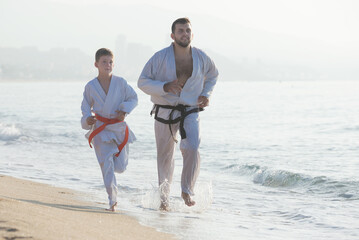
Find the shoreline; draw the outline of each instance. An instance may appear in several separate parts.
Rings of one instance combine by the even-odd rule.
[[[16,178],[5,175],[0,175],[0,237],[4,239],[44,239],[48,240],[57,239],[132,239],[130,240],[151,239],[155,240],[176,239],[173,235],[159,232],[154,228],[143,226],[133,217],[127,215],[120,211],[114,213],[108,212],[92,203],[81,200],[81,193],[70,189],[60,188],[49,185]]]

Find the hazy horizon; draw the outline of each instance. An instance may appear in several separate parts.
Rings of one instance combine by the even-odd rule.
[[[70,53],[70,49],[75,49],[92,59],[95,51],[101,47],[108,47],[118,54],[118,70],[125,70],[132,67],[131,78],[138,74],[144,63],[153,53],[170,44],[170,26],[176,18],[186,16],[191,19],[194,33],[193,46],[203,49],[214,59],[220,70],[222,77],[242,80],[246,78],[260,79],[268,77],[276,79],[276,72],[280,72],[281,77],[297,76],[293,79],[309,78],[332,79],[339,78],[343,73],[343,78],[359,79],[359,71],[356,66],[359,61],[359,32],[357,28],[359,21],[358,15],[359,3],[350,0],[284,1],[277,0],[269,1],[260,0],[252,1],[196,1],[190,4],[187,0],[180,3],[162,0],[147,2],[142,0],[126,1],[105,0],[100,3],[96,1],[85,1],[35,0],[30,2],[23,0],[14,1],[2,0],[0,4],[0,49],[10,49],[37,48],[39,52],[45,53],[60,49]],[[0,60],[0,65],[9,68],[9,62],[4,55]],[[22,53],[18,56],[9,57],[26,58]],[[94,68],[92,62],[88,69]],[[65,57],[71,58],[71,54]]]

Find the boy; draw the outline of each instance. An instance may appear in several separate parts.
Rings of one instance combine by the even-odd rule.
[[[136,139],[134,134],[128,127],[124,121],[125,117],[137,106],[138,101],[136,92],[133,89],[123,78],[112,75],[114,64],[113,60],[114,56],[110,49],[102,48],[96,52],[95,59],[95,67],[98,68],[98,76],[86,84],[81,107],[82,113],[81,125],[83,129],[90,130],[86,135],[90,145],[93,144],[95,151],[102,173],[105,187],[108,194],[109,204],[109,211],[114,211],[117,204],[117,186],[115,172],[121,173],[127,169],[129,149],[128,143],[132,143]]]

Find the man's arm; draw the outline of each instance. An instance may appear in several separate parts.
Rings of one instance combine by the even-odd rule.
[[[165,82],[158,80],[156,80],[156,75],[155,77],[154,69],[157,67],[155,62],[156,60],[156,55],[154,55],[146,64],[144,67],[143,71],[142,71],[137,84],[140,89],[144,92],[149,95],[154,95],[161,96],[167,94],[164,89]]]
[[[205,97],[210,98],[211,95],[218,78],[219,73],[213,61],[207,56],[205,56],[206,58],[204,69],[205,69],[205,73],[204,87],[200,96],[204,96]]]
[[[216,84],[218,77],[219,74],[217,69],[214,63],[207,55],[203,53],[205,61],[204,62],[204,67],[205,71],[204,76],[204,86],[202,91],[197,101],[199,107],[203,108],[209,105],[209,99]]]

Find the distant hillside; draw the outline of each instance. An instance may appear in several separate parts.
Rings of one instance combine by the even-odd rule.
[[[78,49],[62,49],[58,48],[45,51],[41,51],[34,47],[26,47],[22,48],[0,48],[0,80],[87,80],[91,79],[97,75],[97,71],[94,65],[94,57],[86,54]],[[220,81],[231,81],[252,80],[256,81],[271,80],[320,80],[320,75],[312,69],[299,66],[283,66],[264,63],[259,59],[252,61],[244,58],[238,63],[231,60],[217,53],[210,51],[206,51],[214,61],[220,73]],[[115,51],[115,65],[114,74],[119,75],[125,78],[129,81],[137,81],[138,78],[145,64],[154,52],[150,47],[139,44],[130,43],[123,46],[118,46]]]
[[[87,78],[94,74],[93,69],[93,62],[91,58],[78,49],[52,49],[48,51],[40,51],[35,47],[25,47],[23,48],[0,48],[0,79],[13,80],[21,79],[36,80],[46,80],[69,79],[82,79]]]

